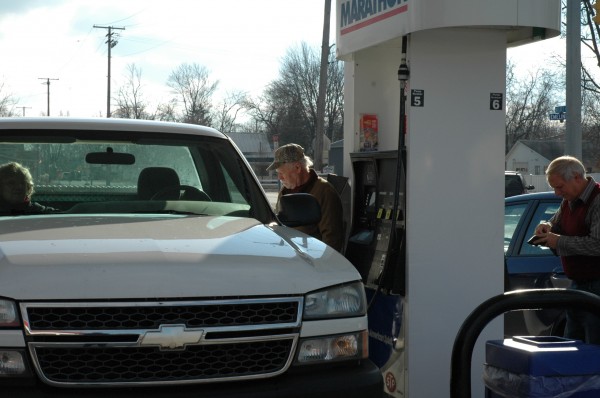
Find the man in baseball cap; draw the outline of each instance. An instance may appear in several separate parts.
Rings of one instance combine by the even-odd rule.
[[[275,211],[279,212],[279,198],[283,195],[294,193],[308,193],[314,196],[320,204],[322,217],[318,224],[298,227],[296,229],[321,240],[338,251],[342,250],[344,237],[343,230],[343,213],[341,199],[334,187],[325,179],[318,176],[314,169],[310,168],[313,164],[312,160],[305,154],[302,146],[292,143],[279,147],[274,154],[274,161],[266,170],[276,170],[278,178],[283,186],[279,193]]]
[[[285,163],[291,163],[300,161],[305,158],[304,150],[302,146],[293,143],[291,144],[283,145],[276,150],[274,154],[274,161],[270,164],[266,171],[275,170]]]

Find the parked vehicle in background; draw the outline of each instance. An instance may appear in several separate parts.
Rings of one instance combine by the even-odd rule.
[[[5,207],[0,210],[0,396],[5,397],[221,397],[380,397],[383,390],[381,371],[368,359],[368,333],[365,292],[359,272],[340,254],[320,241],[283,225],[313,223],[321,217],[317,201],[309,195],[289,195],[281,199],[283,213],[276,215],[244,157],[228,137],[213,129],[194,125],[116,119],[14,118],[0,120],[0,164],[15,161],[29,168],[35,183],[34,201],[59,210],[44,214]]]
[[[534,233],[535,228],[541,221],[549,219],[557,210],[560,206],[561,198],[552,192],[536,193],[514,196],[505,199],[504,243],[505,263],[505,291],[524,289],[553,288],[565,288],[570,286],[570,281],[564,274],[560,259],[548,247],[531,245],[526,242]],[[505,314],[505,336],[526,335],[562,335],[564,328],[564,311],[552,310],[515,311]]]
[[[527,192],[536,188],[532,185],[528,185],[525,180],[524,176],[520,173],[515,171],[505,171],[505,197],[507,197],[529,193]]]

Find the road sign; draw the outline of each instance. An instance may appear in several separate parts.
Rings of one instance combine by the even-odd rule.
[[[567,109],[566,111],[566,106],[558,106],[556,107],[555,108],[555,113],[566,113]]]
[[[558,120],[562,122],[563,121],[566,119],[566,113],[550,113],[549,116],[550,120]]]

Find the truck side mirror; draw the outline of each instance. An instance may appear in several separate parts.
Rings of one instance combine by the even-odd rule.
[[[277,216],[281,223],[289,227],[296,227],[306,225],[315,224],[319,222],[321,218],[321,209],[319,204],[315,197],[306,193],[295,193],[293,194],[283,195],[279,200],[279,205],[280,211]]]

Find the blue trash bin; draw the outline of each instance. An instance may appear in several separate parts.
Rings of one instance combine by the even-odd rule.
[[[486,361],[483,374],[486,390],[486,398],[528,397],[593,398],[600,397],[600,346],[596,345],[586,344],[579,340],[573,340],[552,336],[516,336],[509,339],[487,341],[486,346]]]

